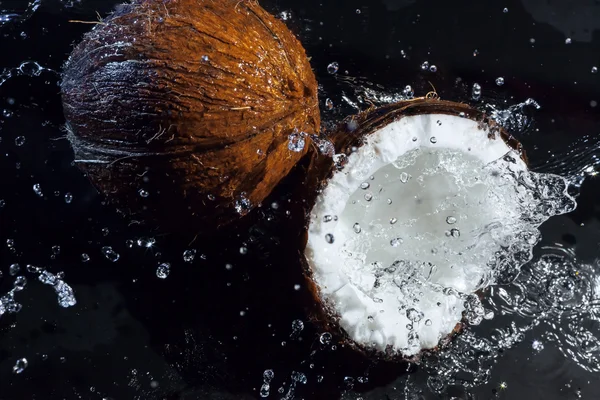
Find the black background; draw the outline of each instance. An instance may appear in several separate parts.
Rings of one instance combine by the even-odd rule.
[[[307,385],[296,384],[295,398],[316,399],[400,399],[406,396],[403,385],[407,365],[372,363],[339,350],[322,349],[317,340],[319,331],[306,318],[305,307],[310,300],[302,285],[301,271],[291,271],[279,243],[286,240],[288,187],[284,184],[266,204],[229,232],[199,238],[144,232],[120,219],[72,164],[73,155],[61,129],[63,121],[58,84],[60,68],[72,47],[91,26],[67,21],[73,19],[90,21],[107,14],[117,1],[87,0],[68,8],[68,1],[46,0],[29,18],[0,25],[0,66],[14,75],[0,86],[0,198],[6,203],[0,210],[0,295],[13,287],[7,270],[11,263],[31,264],[66,273],[66,281],[74,287],[78,303],[74,308],[59,308],[54,291],[29,277],[28,287],[16,296],[23,310],[0,317],[0,399],[257,399],[264,369],[275,371],[270,398],[282,398],[290,387],[292,370],[307,374]],[[590,164],[594,169],[600,134],[600,118],[593,102],[600,101],[600,74],[591,73],[592,66],[600,66],[600,1],[549,1],[305,0],[264,0],[261,4],[272,13],[291,12],[287,23],[305,45],[321,87],[322,102],[330,97],[336,108],[324,113],[325,127],[356,111],[343,96],[366,108],[356,93],[357,88],[383,86],[382,93],[397,93],[409,83],[420,96],[431,90],[430,81],[443,99],[467,100],[474,81],[482,86],[486,101],[505,106],[533,97],[543,107],[533,114],[535,123],[518,133],[535,170],[575,176]],[[551,399],[600,398],[600,379],[551,346],[535,356],[528,340],[502,353],[488,382],[468,392],[456,386],[438,397],[425,388],[409,392],[417,398],[464,398]],[[597,257],[600,183],[589,175],[583,183],[577,211],[543,225],[544,243],[571,247],[581,262],[591,262]],[[47,68],[36,78],[16,73],[15,68],[30,59]],[[128,248],[124,241],[153,236],[157,242],[153,249]],[[171,262],[173,271],[165,281],[154,276],[158,261]],[[114,264],[105,259],[99,250],[108,244],[122,256]],[[0,10],[25,10],[26,1],[0,1]],[[12,365],[24,356],[30,364],[22,374],[12,374]],[[353,392],[343,378],[369,375],[369,384],[355,383]],[[197,248],[197,257],[192,264],[183,262],[182,251]],[[298,337],[291,334],[294,319],[304,320],[305,328]],[[491,321],[478,328],[480,335],[488,335],[499,321]],[[336,77],[327,73],[327,64],[336,61],[341,67]],[[420,70],[424,60],[439,67],[435,73]],[[31,188],[38,182],[45,195],[39,198]],[[7,238],[16,241],[15,253],[5,246]],[[27,138],[23,146],[14,145],[17,135]],[[61,245],[61,254],[51,258],[54,245]],[[81,263],[80,254],[89,253],[91,262]],[[493,82],[502,75],[506,83],[500,88]],[[75,197],[71,205],[64,202],[66,192]],[[275,211],[268,206],[274,200],[283,205]],[[407,372],[419,374],[419,366],[410,366]],[[507,390],[498,390],[499,382],[507,382]],[[240,255],[239,247],[248,247],[248,254]]]

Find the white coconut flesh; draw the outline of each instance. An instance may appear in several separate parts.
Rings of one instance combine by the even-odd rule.
[[[556,185],[556,176],[536,174],[528,171],[525,163],[500,137],[490,138],[488,129],[467,118],[442,114],[406,116],[368,135],[365,143],[350,155],[343,169],[334,173],[318,197],[312,210],[305,253],[322,301],[351,339],[362,346],[409,356],[437,346],[467,316],[471,323],[478,324],[486,314],[475,292],[493,283],[497,273],[509,267],[518,267],[531,258],[531,251],[539,237],[538,226],[550,216],[572,209],[572,201],[565,192],[565,185]]]

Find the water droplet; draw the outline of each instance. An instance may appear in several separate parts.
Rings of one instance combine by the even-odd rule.
[[[425,322],[425,325],[428,326],[432,326],[432,321],[429,319],[428,318]]]
[[[392,217],[390,220],[390,224],[392,224],[392,225],[396,223],[398,221],[397,218]]]
[[[297,291],[301,289],[301,285],[299,284],[295,284],[294,286],[294,290],[295,290]]]
[[[54,255],[59,255],[61,250],[60,246],[56,245],[54,246],[52,246],[51,250]]]
[[[86,253],[82,253],[81,256],[81,261],[84,262],[84,263],[89,261],[90,260],[90,256]]]
[[[361,233],[362,229],[359,223],[355,223],[353,226],[353,228],[354,232],[358,234]]]
[[[424,61],[421,65],[421,68],[423,71],[427,71],[428,70],[430,65],[428,61]]]
[[[201,58],[201,61],[206,63],[207,62],[209,61],[209,57],[207,55],[203,55]]]
[[[482,90],[480,85],[478,83],[474,83],[472,87],[472,99],[476,101],[478,101],[481,97]]]
[[[411,309],[406,310],[406,315],[409,320],[414,323],[421,321],[424,316],[424,314],[420,311],[414,308],[409,308]]]
[[[392,204],[392,199],[387,198],[389,199],[387,199],[387,204],[390,205]]]
[[[185,262],[190,263],[194,261],[196,254],[197,251],[195,249],[191,249],[189,250],[185,250],[183,253],[183,259]]]
[[[504,78],[503,77],[500,77],[496,78],[495,82],[497,86],[503,86],[505,82]]]
[[[473,57],[475,57],[479,54],[479,50],[477,49],[476,48],[473,52]]]
[[[330,74],[335,74],[337,73],[339,69],[339,65],[338,62],[331,62],[327,67],[327,72]]]
[[[137,245],[140,247],[147,248],[151,248],[156,244],[156,240],[153,238],[142,238],[144,237],[137,239]]]
[[[403,96],[404,96],[409,99],[413,98],[414,96],[414,92],[413,88],[409,85],[406,85],[402,92]]]
[[[40,197],[43,197],[43,193],[41,187],[42,186],[38,183],[37,183],[33,185],[33,189],[34,193]]]
[[[326,242],[330,244],[334,243],[334,236],[331,234],[326,234],[325,237]]]
[[[454,228],[450,230],[450,234],[451,236],[456,238],[460,237],[460,233],[459,229],[455,228]]]
[[[429,67],[429,71],[434,73],[437,72],[438,69],[436,65],[432,65]]]
[[[13,286],[16,291],[20,291],[24,289],[27,283],[27,279],[23,276],[18,276],[19,277],[16,277],[14,283],[13,281]]]
[[[326,109],[330,111],[334,108],[334,104],[332,100],[329,98],[328,97],[325,101],[325,105]]]
[[[332,221],[333,219],[334,218],[330,215],[325,215],[323,218],[323,222],[327,223]]]
[[[24,145],[26,141],[26,138],[23,136],[19,136],[15,138],[15,145],[19,147]]]
[[[166,279],[168,276],[170,272],[170,264],[165,262],[166,263],[160,263],[156,271],[156,276],[161,279]]]
[[[319,339],[322,345],[328,345],[331,343],[332,337],[331,333],[327,332],[325,332],[321,334]]]
[[[364,190],[368,189],[370,186],[371,185],[367,182],[363,182],[362,184],[361,182],[360,188]]]
[[[263,383],[259,391],[259,395],[264,398],[268,397],[270,393],[270,385],[267,383]]]
[[[508,13],[509,9],[508,11],[508,8],[504,8],[503,11],[503,13]]]
[[[69,204],[71,203],[73,199],[73,195],[71,193],[67,193],[64,195],[64,199],[65,203]]]
[[[268,369],[263,372],[263,381],[266,383],[270,383],[274,377],[274,371],[270,369]]]
[[[450,224],[451,225],[456,223],[457,221],[457,219],[456,218],[452,216],[448,216],[446,219],[447,224]]]
[[[243,246],[241,248],[240,246],[239,252],[241,255],[245,255],[249,252],[248,251],[247,247]]]
[[[101,250],[102,254],[104,255],[106,259],[112,262],[115,262],[119,260],[120,256],[119,254],[112,249],[112,247],[108,246],[104,246]]]
[[[297,152],[301,152],[304,150],[306,142],[304,133],[298,133],[297,132],[290,134],[288,137],[288,148],[290,151]]]
[[[356,14],[361,14],[361,10],[360,9],[356,9]]]
[[[402,244],[403,240],[400,238],[395,238],[391,240],[390,243],[392,247],[397,247]]]
[[[140,189],[138,192],[138,193],[141,197],[146,198],[149,196],[149,192],[148,191],[144,189]]]
[[[298,319],[292,322],[292,333],[295,334],[299,334],[304,328],[304,322]]]
[[[304,384],[308,383],[307,382],[307,378],[306,375],[300,372],[293,371],[291,375],[292,380],[299,383]]]
[[[537,352],[539,352],[543,350],[544,348],[544,343],[537,339],[532,341],[532,348]]]
[[[20,270],[20,265],[16,263],[15,263],[9,266],[9,274],[12,276],[14,276],[18,274]]]
[[[594,65],[591,69],[591,73],[594,74],[596,74],[598,72],[598,68],[595,66]]]
[[[373,199],[373,195],[371,193],[367,193],[364,195],[364,199],[367,201],[371,201]]]
[[[13,367],[13,373],[18,374],[22,373],[27,368],[28,364],[28,362],[26,358],[22,358],[18,360],[17,360],[14,366]]]
[[[566,38],[565,40],[565,44],[570,44],[572,43],[572,39],[570,38]]]
[[[433,144],[437,143],[437,138],[435,137],[431,137],[430,140],[431,143]]]
[[[409,179],[409,174],[405,172],[402,172],[400,175],[400,181],[403,183],[407,183]]]

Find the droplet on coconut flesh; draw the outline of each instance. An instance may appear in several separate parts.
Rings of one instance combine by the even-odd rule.
[[[92,28],[74,49],[64,68],[61,87],[68,137],[74,150],[76,162],[107,200],[125,215],[139,220],[160,221],[179,230],[188,225],[209,230],[245,214],[262,201],[305,153],[307,148],[293,152],[288,149],[288,138],[294,131],[315,136],[320,126],[316,81],[303,47],[286,26],[251,0],[135,0],[130,4],[119,5],[114,13]]]
[[[508,271],[514,271],[531,258],[531,252],[540,237],[538,226],[551,216],[571,211],[575,202],[566,192],[566,181],[559,176],[530,172],[516,144],[494,122],[484,121],[481,114],[461,104],[423,99],[388,107],[358,119],[360,139],[347,154],[347,162],[342,169],[336,168],[322,182],[311,211],[305,255],[322,306],[359,348],[375,350],[401,357],[415,356],[423,350],[435,348],[463,323],[479,324],[486,312],[478,298],[482,290]],[[323,215],[338,215],[338,220],[323,223]],[[365,189],[363,183],[372,176],[369,188]],[[343,141],[347,141],[348,132],[342,132]],[[329,234],[336,241],[328,241]]]

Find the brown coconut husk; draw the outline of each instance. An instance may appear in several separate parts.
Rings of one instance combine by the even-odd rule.
[[[311,321],[336,337],[341,345],[359,353],[366,358],[390,362],[407,361],[417,362],[424,356],[437,352],[449,344],[453,338],[463,330],[465,326],[463,322],[457,324],[453,330],[435,348],[423,350],[415,356],[407,357],[391,348],[381,351],[354,342],[339,325],[340,317],[331,306],[322,299],[318,284],[313,278],[312,270],[304,254],[308,239],[308,233],[311,211],[321,190],[327,185],[328,181],[341,165],[335,165],[333,158],[321,156],[315,151],[307,155],[305,162],[305,180],[298,194],[303,212],[303,223],[302,232],[297,238],[298,258],[303,269],[307,287],[311,294],[314,302],[310,308]],[[435,113],[460,116],[477,121],[482,129],[486,126],[498,140],[502,140],[518,152],[523,160],[527,162],[526,155],[520,143],[504,129],[483,112],[463,103],[441,100],[437,98],[417,98],[385,106],[371,109],[346,119],[329,137],[335,147],[336,154],[350,155],[354,148],[361,146],[367,136],[389,124],[407,116]]]
[[[65,66],[61,87],[69,140],[73,147],[77,166],[84,171],[99,191],[126,216],[178,230],[191,225],[196,229],[209,231],[243,215],[262,201],[305,153],[288,150],[288,136],[295,132],[318,134],[320,124],[316,80],[302,45],[286,27],[252,0],[137,0],[132,3],[119,6],[114,13],[96,25],[75,48]],[[140,196],[140,190],[147,191],[147,197]]]

